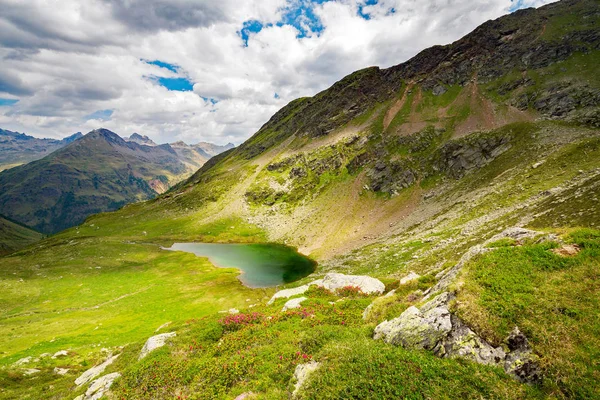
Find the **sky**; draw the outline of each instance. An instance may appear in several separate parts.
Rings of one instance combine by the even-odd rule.
[[[79,131],[85,133],[102,126],[126,137],[135,132],[148,136],[158,143],[182,140],[188,143],[203,141],[239,144],[251,136],[278,110],[295,98],[314,95],[355,70],[375,65],[385,68],[406,61],[423,49],[438,44],[447,44],[459,39],[482,23],[522,8],[542,6],[551,0],[152,0],[0,0],[0,128],[26,133],[38,137],[62,138]]]

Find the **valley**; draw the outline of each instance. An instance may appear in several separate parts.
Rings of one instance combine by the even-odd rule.
[[[109,131],[97,130],[83,138],[103,137],[95,153],[144,151],[143,169],[110,167],[121,181],[137,177],[105,197],[116,206],[85,211],[80,219],[42,217],[21,196],[52,182],[29,170],[41,164],[44,169],[63,168],[66,158],[82,187],[93,182],[88,161],[72,162],[78,141],[39,161],[0,173],[0,213],[10,207],[12,214],[50,236],[0,258],[0,399],[93,398],[93,384],[76,384],[78,378],[98,364],[106,368],[93,377],[112,376],[104,398],[150,399],[165,398],[205,399],[444,398],[562,399],[599,397],[600,305],[600,81],[596,72],[600,54],[600,4],[594,0],[565,0],[535,9],[521,10],[484,24],[458,42],[428,49],[406,62],[383,70],[375,66],[354,72],[313,97],[294,100],[271,117],[249,140],[196,166],[166,163],[173,153],[188,154],[189,147],[169,145],[173,152],[137,136],[130,145]],[[278,258],[301,268],[288,280],[278,268],[277,279],[266,284],[249,283],[235,266]],[[146,183],[159,174],[165,177],[161,190]],[[93,196],[108,188],[102,179]],[[51,198],[45,193],[32,193],[33,198]]]

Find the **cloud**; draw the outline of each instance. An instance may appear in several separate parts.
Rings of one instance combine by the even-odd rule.
[[[193,27],[207,27],[219,22],[226,21],[227,17],[219,2],[212,0],[197,0],[193,1],[173,0],[104,0],[110,7],[115,18],[131,29],[149,32],[164,30],[177,31]]]
[[[0,98],[19,98],[18,103],[0,109],[0,127],[46,137],[63,137],[78,131],[89,131],[101,125],[124,136],[136,132],[147,135],[157,142],[188,141],[234,142],[238,144],[250,136],[279,109],[297,97],[314,95],[355,70],[373,65],[388,67],[405,61],[426,47],[455,41],[487,20],[501,16],[512,9],[546,4],[549,0],[367,0],[143,0],[28,0],[0,0]]]

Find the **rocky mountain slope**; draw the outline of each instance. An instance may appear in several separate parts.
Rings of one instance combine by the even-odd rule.
[[[42,159],[4,172],[0,174],[0,210],[11,218],[45,233],[52,233],[79,224],[89,215],[100,212],[115,210],[130,202],[146,200],[166,191],[169,187],[187,177],[207,160],[198,154],[182,154],[178,147],[174,148],[169,145],[148,146],[126,141],[108,130],[100,129],[90,133]]]
[[[384,70],[375,67],[357,71],[312,98],[297,99],[278,112],[247,142],[208,161],[191,178],[151,201],[129,205],[116,212],[93,216],[83,224],[4,259],[0,269],[5,294],[0,337],[6,344],[0,370],[0,397],[59,397],[105,393],[118,398],[260,398],[596,398],[600,339],[600,202],[600,130],[598,126],[600,83],[596,71],[600,53],[600,2],[589,0],[565,0],[537,9],[522,10],[486,24],[455,43],[426,50],[407,62]],[[314,275],[281,288],[250,289],[239,284],[233,271],[213,267],[207,260],[186,253],[161,251],[161,246],[190,241],[215,242],[275,242],[293,245],[320,262]],[[69,288],[58,301],[51,299],[56,288]],[[94,374],[92,384],[72,385]]]
[[[56,150],[65,146],[82,136],[82,133],[76,133],[68,137],[61,140],[51,139],[40,139],[21,133],[0,129],[0,171],[9,168],[30,162],[44,157],[50,154]]]

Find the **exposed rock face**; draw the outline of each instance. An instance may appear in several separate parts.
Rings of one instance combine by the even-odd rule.
[[[103,363],[96,366],[86,371],[79,377],[75,381],[75,385],[80,386],[92,380],[99,375],[103,373],[105,369],[115,361],[120,355],[116,355],[114,356],[109,356]]]
[[[338,273],[327,273],[320,284],[316,285],[327,289],[333,291],[349,286],[354,286],[359,288],[363,293],[368,294],[383,293],[385,289],[385,285],[377,279],[368,276],[350,275],[346,275]],[[313,284],[317,284],[314,281]]]
[[[510,374],[514,376],[519,380],[523,382],[536,382],[541,380],[541,372],[538,365],[539,359],[533,352],[530,347],[527,339],[516,326],[505,341],[510,351],[504,362],[504,369]]]
[[[28,376],[36,374],[40,372],[40,370],[39,369],[31,368],[29,369],[24,370],[23,374],[26,376]]]
[[[121,376],[120,373],[116,372],[114,373],[108,374],[94,381],[90,386],[84,395],[81,395],[73,400],[97,400],[101,398],[108,392],[114,381]]]
[[[282,309],[282,313],[290,309],[292,309],[299,308],[302,302],[308,299],[305,297],[301,297],[299,298],[295,298],[288,301],[287,301]]]
[[[434,348],[442,338],[446,337],[452,328],[451,317],[449,310],[443,300],[449,296],[446,292],[429,303],[420,310],[416,307],[412,306],[403,312],[399,317],[389,321],[386,321],[377,326],[374,333],[374,339],[382,339],[387,343],[402,346],[409,349],[425,349],[430,350]]]
[[[141,351],[140,355],[138,359],[140,360],[147,356],[152,351],[165,345],[168,339],[176,336],[176,332],[169,332],[171,333],[166,333],[153,336],[148,339],[145,344]]]
[[[534,382],[540,380],[540,373],[537,356],[531,350],[524,335],[516,328],[506,340],[509,352],[505,352],[502,347],[495,348],[475,333],[458,318],[450,313],[447,306],[453,296],[446,292],[439,295],[424,305],[419,309],[413,306],[404,311],[399,317],[382,323],[375,328],[374,339],[381,339],[388,343],[402,346],[408,349],[421,349],[430,350],[439,357],[461,357],[484,365],[497,365],[503,367],[506,372],[523,382]]]
[[[311,374],[320,367],[320,363],[313,361],[310,362],[305,364],[301,364],[297,365],[294,373],[294,377],[296,381],[295,387],[293,392],[293,396],[297,396],[301,387]]]
[[[28,356],[21,359],[20,359],[13,364],[14,366],[18,366],[23,365],[29,363],[30,363],[33,358],[32,356]]]
[[[492,161],[501,154],[510,148],[510,138],[505,136],[490,136],[480,136],[475,139],[448,142],[441,150],[440,158],[438,168],[446,173],[451,177],[456,179],[460,178],[472,170],[481,168]]]

